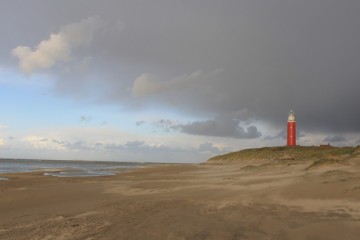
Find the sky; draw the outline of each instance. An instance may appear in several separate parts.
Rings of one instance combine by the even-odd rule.
[[[222,0],[76,0],[53,1],[43,0],[0,0],[0,157],[11,158],[161,162],[203,162],[212,156],[242,149],[269,146],[282,146],[286,144],[286,122],[290,109],[294,110],[297,123],[297,143],[304,146],[326,144],[337,146],[360,146],[360,66],[360,0]]]

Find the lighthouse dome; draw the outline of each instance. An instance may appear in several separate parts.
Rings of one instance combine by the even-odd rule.
[[[295,120],[295,116],[293,111],[292,110],[289,112],[288,121],[290,122],[294,122]]]

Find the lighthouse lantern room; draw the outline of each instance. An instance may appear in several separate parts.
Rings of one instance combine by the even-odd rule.
[[[294,112],[291,110],[289,113],[287,125],[287,146],[296,146],[296,124]]]

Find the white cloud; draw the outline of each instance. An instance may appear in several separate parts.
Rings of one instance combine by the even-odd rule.
[[[229,151],[230,151],[230,149],[221,145],[214,143],[210,142],[207,142],[200,144],[197,150],[201,152],[203,152],[213,154],[220,154],[225,153]]]
[[[0,147],[4,146],[6,143],[4,139],[5,138],[0,137]],[[7,126],[0,124],[0,132],[8,128]]]
[[[4,130],[8,128],[8,126],[0,124],[0,131]]]
[[[19,158],[63,159],[104,160],[127,161],[144,161],[167,162],[193,162],[206,161],[209,157],[229,151],[228,144],[224,145],[209,138],[194,137],[196,139],[190,139],[183,136],[164,134],[157,134],[150,136],[130,134],[113,128],[102,127],[96,128],[72,128],[52,129],[50,128],[34,130],[26,135],[18,136],[13,140],[6,142],[7,138],[2,139],[0,134],[0,144],[9,145],[9,148],[4,148],[3,155]]]
[[[33,135],[29,136],[27,136],[22,139],[30,148],[37,149],[58,149],[56,150],[64,149],[61,145],[57,144],[45,137]]]
[[[34,71],[41,69],[46,69],[50,68],[59,62],[64,62],[69,61],[72,57],[72,48],[89,44],[93,36],[95,30],[97,30],[101,25],[101,21],[96,17],[90,17],[79,22],[64,26],[58,33],[52,33],[49,38],[49,39],[41,41],[34,50],[27,46],[18,46],[12,50],[12,55],[19,59],[19,66],[22,71],[26,73],[31,73]]]

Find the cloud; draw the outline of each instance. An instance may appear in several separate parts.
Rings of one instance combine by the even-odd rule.
[[[91,144],[87,143],[83,140],[69,140],[50,138],[40,136],[32,135],[30,136],[24,137],[22,140],[27,143],[28,147],[39,150],[59,150],[57,151],[71,150],[75,151],[84,150],[88,151],[91,150],[95,150],[95,147]]]
[[[145,153],[149,153],[149,154],[153,153],[160,154],[158,153],[167,154],[182,153],[197,154],[201,153],[205,154],[209,156],[217,154],[221,154],[225,152],[229,151],[229,148],[217,146],[215,143],[206,142],[201,144],[197,147],[184,148],[178,147],[173,147],[162,144],[150,144],[143,141],[130,141],[123,144],[100,144],[101,148],[107,151],[124,151],[136,153],[140,152]]]
[[[136,126],[140,126],[144,124],[146,122],[144,121],[140,120],[142,121],[136,121],[135,125],[136,123]]]
[[[12,50],[12,55],[19,59],[19,66],[22,71],[26,73],[31,73],[34,71],[42,69],[47,69],[52,67],[59,62],[68,62],[72,57],[72,49],[81,46],[85,46],[90,43],[94,33],[100,26],[101,20],[96,17],[90,17],[79,22],[64,26],[58,33],[52,33],[49,38],[49,39],[41,41],[34,50],[27,46],[18,46]]]
[[[0,125],[0,131],[2,131],[8,129],[8,126],[1,124]]]
[[[200,144],[197,149],[197,151],[210,153],[213,154],[221,154],[229,151],[231,149],[226,148],[222,148],[213,143],[207,142]]]
[[[153,122],[153,126],[156,128],[164,130],[167,132],[173,131],[178,129],[178,127],[173,121],[166,119],[161,119],[155,122]]]
[[[274,135],[268,135],[264,137],[264,140],[271,140],[280,139],[285,140],[287,136],[287,131],[284,129],[282,130],[276,134]],[[285,129],[285,126],[284,127]]]
[[[80,122],[90,122],[92,119],[92,117],[90,116],[81,116],[80,118]]]
[[[50,149],[72,151],[92,151],[96,152],[100,151],[105,152],[117,152],[149,154],[155,153],[157,154],[170,153],[168,154],[179,153],[204,153],[213,155],[214,154],[220,154],[225,152],[229,150],[228,148],[218,146],[214,143],[206,142],[201,144],[197,147],[184,148],[180,147],[173,147],[163,144],[146,143],[145,141],[128,141],[124,143],[120,143],[112,142],[114,143],[93,142],[93,143],[82,140],[77,140],[73,141],[69,140],[51,139],[43,138],[39,136],[30,136],[25,139],[34,149]],[[0,143],[1,146],[1,140]]]
[[[2,146],[6,144],[5,140],[2,138],[0,138],[0,146]]]
[[[160,83],[157,77],[153,75],[145,73],[135,79],[132,91],[133,96],[139,97],[141,96],[152,95],[158,92],[162,92],[165,88],[164,84]]]
[[[162,144],[147,143],[144,141],[129,141],[124,143],[110,142],[97,142],[81,140],[58,139],[52,138],[46,138],[39,136],[32,135],[34,136],[28,136],[22,139],[32,148],[35,149],[47,149],[73,151],[102,151],[108,152],[119,151],[137,153],[145,153],[158,152],[156,153],[165,152],[179,152],[190,151],[190,149],[185,149],[178,147],[172,147]]]
[[[79,140],[73,141],[69,141],[53,139],[52,138],[51,142],[59,146],[58,147],[57,149],[68,150],[73,150],[77,151],[80,150],[84,150],[88,151],[91,150],[95,150],[94,146],[90,145],[88,145],[85,141]]]
[[[196,121],[186,125],[178,125],[177,127],[183,132],[188,134],[197,135],[207,136],[222,137],[226,137],[242,139],[251,139],[260,137],[262,134],[258,130],[256,126],[252,126],[244,127],[239,126],[240,121],[235,119],[219,121],[215,119],[214,120]]]
[[[109,151],[107,150],[116,151],[125,151],[138,153],[139,152],[143,153],[160,152],[182,152],[187,150],[180,148],[176,148],[164,145],[165,144],[153,144],[145,143],[145,141],[129,141],[123,144],[114,143],[108,144],[102,144],[101,146],[104,150]]]
[[[35,135],[31,135],[23,138],[22,141],[26,143],[30,148],[37,149],[63,149],[58,144],[54,144],[52,141],[47,138],[40,136]]]
[[[136,97],[140,97],[154,95],[164,92],[169,91],[178,91],[192,86],[197,83],[198,84],[205,83],[202,81],[217,75],[223,71],[221,70],[216,70],[207,74],[202,71],[196,71],[190,74],[186,74],[172,79],[168,81],[161,81],[159,77],[149,74],[143,74],[136,78],[133,84],[132,90],[132,95]]]
[[[321,141],[325,136],[345,136],[360,133],[360,113],[353,104],[360,101],[359,41],[360,35],[358,29],[360,1],[348,1],[341,3],[337,0],[301,1],[274,0],[264,1],[232,1],[222,5],[219,1],[209,0],[190,4],[184,0],[175,5],[162,1],[161,8],[145,0],[140,4],[135,1],[110,1],[105,4],[94,0],[85,7],[72,4],[68,1],[59,1],[56,6],[25,0],[23,10],[10,1],[0,11],[6,20],[0,23],[2,29],[8,30],[2,38],[0,52],[1,62],[8,66],[13,63],[5,57],[20,39],[27,43],[38,43],[40,39],[44,39],[37,47],[19,48],[21,69],[28,72],[49,68],[70,60],[79,53],[74,50],[82,50],[91,56],[91,66],[77,74],[73,71],[61,76],[55,71],[51,72],[57,79],[55,88],[65,97],[72,97],[96,104],[108,104],[132,113],[146,109],[149,113],[153,110],[161,114],[174,113],[182,119],[191,119],[187,124],[172,123],[179,128],[173,130],[207,136],[230,136],[238,138],[252,131],[243,121],[254,118],[262,122],[268,129],[256,125],[252,135],[268,135],[267,130],[276,132],[284,128],[289,110],[294,108],[297,119],[298,128],[307,133],[307,138],[319,136]],[[45,39],[43,34],[53,27],[72,19],[85,18],[88,11],[97,13],[111,24],[117,24],[120,18],[126,25],[126,29],[119,25],[121,30],[102,31],[91,43],[91,48],[77,48],[86,45],[94,34],[82,34],[84,38],[75,36],[79,25],[68,29],[62,28]],[[235,118],[241,120],[240,129],[232,119],[228,120],[230,126],[222,126],[212,116],[230,114],[247,109],[247,116]],[[40,11],[29,11],[24,14],[16,14],[8,9],[25,11],[31,7]],[[52,46],[57,46],[64,51],[55,51]],[[215,73],[214,69],[225,69],[220,73]],[[199,122],[192,119],[203,119]]]
[[[260,137],[262,134],[257,128],[257,127],[252,125],[248,126],[239,126],[242,124],[241,120],[234,118],[230,115],[220,115],[212,119],[201,121],[194,121],[187,124],[179,124],[169,120],[162,119],[152,124],[157,128],[162,129],[168,132],[171,131],[180,131],[180,132],[192,135],[208,136],[219,137],[225,137],[243,139],[252,139]]]
[[[334,136],[328,136],[323,139],[323,142],[336,143],[340,142],[344,142],[348,140],[343,136],[336,135]]]
[[[60,159],[106,160],[117,161],[143,161],[166,162],[196,162],[203,161],[222,150],[226,149],[225,145],[221,143],[213,143],[213,147],[207,146],[198,147],[203,141],[193,141],[189,138],[184,143],[178,135],[171,136],[158,134],[151,136],[131,134],[107,127],[100,127],[90,128],[80,127],[82,128],[43,129],[37,130],[31,134],[23,136],[18,135],[11,141],[0,134],[0,138],[4,138],[6,142],[5,146],[9,145],[11,148],[4,148],[4,154],[18,158]]]
[[[268,135],[264,137],[264,140],[270,140],[279,139],[286,140],[287,138],[287,134],[286,125],[284,125],[284,129],[278,132],[277,134],[273,135]],[[307,136],[304,133],[300,132],[300,131],[297,127],[296,132],[296,137],[297,139]]]

